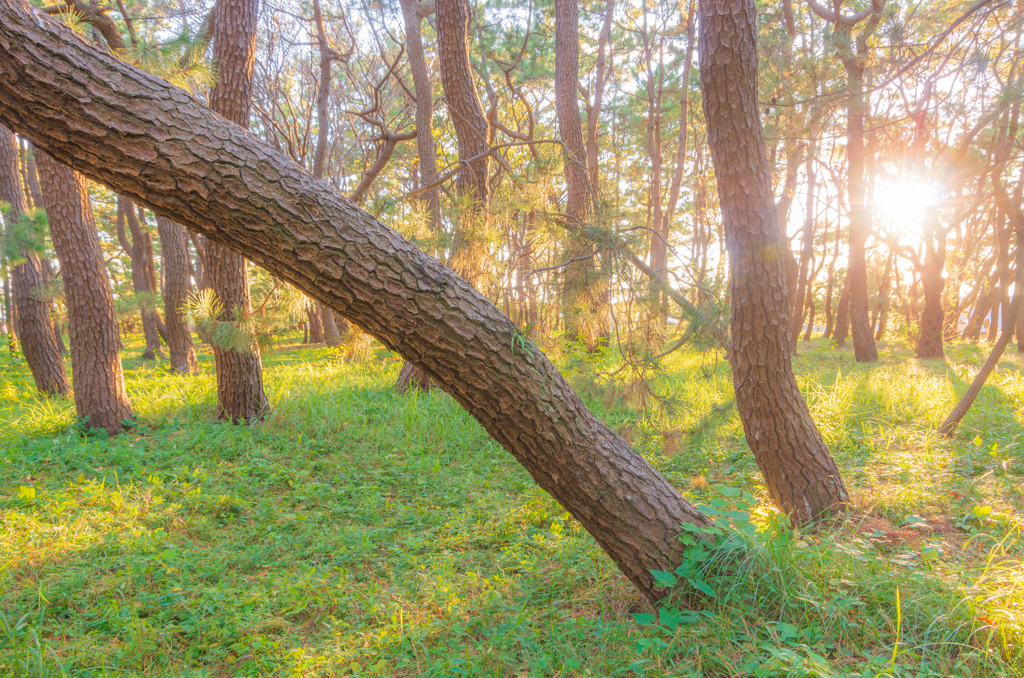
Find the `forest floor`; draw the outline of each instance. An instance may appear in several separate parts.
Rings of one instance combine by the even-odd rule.
[[[266,390],[275,409],[263,424],[239,427],[216,421],[211,354],[202,354],[203,374],[185,378],[167,374],[166,361],[143,363],[137,344],[125,350],[127,387],[139,420],[134,429],[113,438],[86,433],[75,423],[73,403],[38,398],[23,360],[0,353],[0,673],[5,676],[849,676],[1024,676],[1024,439],[1020,407],[1024,401],[1024,361],[1010,349],[953,441],[933,432],[983,361],[987,346],[953,345],[946,361],[920,362],[903,343],[883,344],[880,364],[856,366],[851,351],[804,343],[794,365],[813,415],[852,492],[853,508],[844,518],[809,532],[789,532],[769,506],[759,474],[746,446],[732,398],[728,365],[715,354],[676,353],[647,390],[630,384],[607,385],[577,369],[569,372],[587,402],[687,495],[742,527],[722,547],[693,559],[680,575],[696,585],[660,611],[650,610],[589,536],[445,393],[397,395],[390,389],[401,363],[382,349],[365,362],[346,364],[326,349],[282,344],[264,352]]]

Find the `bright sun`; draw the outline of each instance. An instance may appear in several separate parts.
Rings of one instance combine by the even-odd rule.
[[[875,202],[876,213],[882,224],[896,231],[917,230],[923,221],[927,208],[938,206],[942,202],[943,192],[941,185],[933,182],[899,182],[877,186],[875,193]]]

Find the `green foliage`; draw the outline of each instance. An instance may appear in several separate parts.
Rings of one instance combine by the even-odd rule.
[[[216,70],[205,57],[209,44],[209,39],[200,35],[194,35],[186,27],[171,40],[159,41],[140,40],[137,45],[130,46],[122,58],[148,72],[163,78],[172,84],[192,93],[196,93],[210,88],[216,83],[217,77]]]
[[[262,304],[249,313],[238,306],[228,313],[212,289],[198,291],[191,295],[184,308],[185,312],[191,315],[200,333],[213,345],[223,350],[251,353],[255,346],[272,347],[273,337],[293,326],[310,302],[293,287],[270,281],[268,275],[261,271],[254,283],[252,291],[263,294]],[[268,290],[266,282],[272,283]]]
[[[212,289],[204,289],[193,293],[183,309],[192,316],[200,333],[207,338],[211,344],[222,350],[244,353],[252,353],[256,345],[258,326],[255,316],[248,314],[240,307],[232,308],[230,315],[226,315],[224,306]]]
[[[42,256],[45,252],[45,239],[48,232],[48,223],[45,209],[31,209],[27,213],[19,214],[17,219],[11,219],[12,207],[9,203],[0,202],[0,212],[6,227],[0,235],[0,256],[15,266],[23,262],[25,257],[32,253]]]

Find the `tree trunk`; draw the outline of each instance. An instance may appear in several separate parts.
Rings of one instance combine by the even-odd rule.
[[[593,246],[587,227],[595,212],[594,197],[588,174],[587,161],[577,96],[579,80],[579,37],[577,0],[555,0],[555,95],[559,134],[561,141],[567,192],[566,222],[568,246],[564,254],[565,261],[580,259],[569,264],[564,270],[562,304],[566,337],[581,342],[590,350],[596,349],[607,333],[604,318],[606,311],[601,305],[600,282],[596,274],[595,257],[585,257]]]
[[[52,243],[60,261],[68,316],[74,396],[77,414],[89,428],[105,429],[110,435],[123,431],[125,421],[134,417],[126,392],[120,353],[121,346],[112,294],[85,181],[81,175],[58,163],[43,152],[38,152],[37,164],[43,199],[48,218]]]
[[[786,172],[781,195],[775,203],[777,218],[780,234],[781,252],[788,296],[791,303],[796,297],[799,265],[796,258],[793,254],[788,233],[788,220],[794,198],[797,185],[799,165],[802,161],[802,149],[797,143],[795,139],[787,139],[785,146],[785,150],[787,161]]]
[[[488,194],[488,180],[490,133],[489,125],[474,84],[472,67],[469,56],[468,39],[469,6],[466,0],[438,0],[435,5],[440,76],[450,118],[456,134],[459,160],[464,164],[456,181],[456,193],[461,200],[462,211],[456,218],[453,241],[448,260],[449,265],[471,283],[475,283],[480,273],[483,244],[480,240],[486,226]],[[413,376],[395,385],[402,392],[412,386],[429,388],[432,382],[429,374],[417,371],[418,365],[403,367],[402,372]]]
[[[705,519],[679,492],[588,411],[558,371],[530,341],[515,341],[518,329],[467,282],[293,164],[288,157],[208,111],[190,95],[86,45],[68,29],[29,13],[20,0],[0,0],[0,119],[64,161],[166,217],[194,227],[213,241],[232,245],[275,274],[336,310],[431,375],[585,527],[626,575],[652,601],[662,596],[650,571],[675,569],[682,559],[682,544],[676,539],[684,523],[705,524]]]
[[[967,414],[991,373],[996,367],[1006,347],[1013,337],[1017,315],[1019,314],[1024,296],[1024,249],[1021,245],[1021,240],[1024,236],[1024,231],[1018,229],[1016,249],[1016,281],[1014,295],[1006,315],[998,342],[994,345],[986,361],[966,392],[946,419],[939,427],[938,432],[947,437],[952,437],[963,418]],[[1024,217],[1020,221],[1020,226],[1024,228]]]
[[[133,201],[118,195],[117,231],[121,246],[129,256],[133,288],[138,298],[145,342],[145,348],[142,358],[146,360],[154,360],[160,351],[160,340],[153,298],[155,291],[150,274],[151,256]],[[123,223],[127,223],[131,236],[131,242],[127,240]]]
[[[890,251],[883,276],[879,286],[879,301],[877,313],[878,322],[874,337],[877,342],[883,339],[886,329],[889,311],[890,301],[890,293],[892,273],[896,257],[896,251]]]
[[[198,364],[187,316],[182,310],[192,290],[189,271],[188,235],[182,225],[157,215],[157,224],[161,247],[165,280],[164,289],[164,299],[166,326],[171,368],[175,372],[185,375],[198,372]]]
[[[406,43],[416,99],[415,113],[419,176],[419,182],[422,187],[430,186],[437,180],[437,164],[433,133],[433,85],[430,78],[423,46],[421,28],[422,17],[418,14],[417,9],[413,0],[401,0],[402,9],[406,33]],[[436,232],[440,227],[440,207],[438,189],[433,187],[420,194],[420,199],[425,207],[430,232]]]
[[[812,139],[809,147],[806,162],[806,173],[807,197],[801,254],[798,271],[796,293],[791,324],[791,338],[795,345],[800,333],[806,301],[808,285],[808,272],[814,246],[815,202],[815,186],[816,178],[813,167],[815,146]],[[787,245],[783,241],[783,248]]]
[[[651,15],[646,0],[642,0],[641,5],[642,20],[640,31],[646,76],[645,82],[647,110],[645,118],[647,137],[647,152],[651,172],[649,184],[648,220],[650,261],[650,268],[663,278],[667,278],[667,243],[661,238],[661,225],[663,213],[663,196],[662,177],[663,163],[662,140],[662,102],[664,86],[663,50],[659,49],[659,63],[657,73],[653,69],[654,36],[649,29],[648,22]],[[662,296],[656,289],[652,289],[652,298],[660,309]],[[664,45],[663,35],[660,46]]]
[[[866,207],[864,134],[865,105],[863,87],[863,67],[854,59],[844,59],[849,81],[849,99],[847,111],[847,145],[849,212],[849,261],[847,273],[847,284],[849,295],[849,316],[854,346],[855,359],[859,362],[875,362],[879,360],[869,320],[866,243],[870,233],[869,215]]]
[[[325,172],[329,126],[329,118],[328,113],[332,63],[338,56],[328,43],[319,0],[314,0],[314,21],[316,25],[320,60],[320,77],[317,96],[317,113],[318,129],[316,150],[314,160],[313,174],[315,178],[322,179]],[[322,322],[325,343],[329,347],[338,347],[341,343],[341,336],[332,310],[317,301],[317,310]]]
[[[436,0],[436,23],[440,76],[450,117],[457,139],[459,162],[464,163],[456,181],[456,193],[462,199],[463,211],[458,215],[449,265],[470,282],[474,283],[480,272],[482,237],[488,201],[489,126],[474,84],[468,46],[469,9],[467,0]]]
[[[9,354],[12,358],[17,354],[18,350],[17,345],[17,334],[15,328],[15,318],[10,287],[8,268],[7,262],[0,256],[0,268],[2,268],[3,274],[4,314],[5,327],[8,343]]]
[[[834,342],[837,347],[843,346],[849,334],[849,318],[850,298],[851,294],[848,274],[844,281],[838,304],[836,323],[834,331]]]
[[[210,108],[244,129],[248,128],[250,113],[259,0],[218,0],[213,12],[213,62],[220,78],[208,96]],[[269,406],[263,387],[261,358],[258,346],[254,340],[249,351],[243,352],[214,346],[218,391],[219,416],[236,423],[256,421],[262,419]],[[244,316],[252,312],[246,262],[244,257],[212,238],[206,243],[203,279],[204,286],[213,290],[224,309],[220,320],[233,322],[239,312]]]
[[[611,38],[611,30],[613,23],[616,0],[607,0],[604,23],[599,38],[596,64],[593,101],[587,107],[587,151],[588,175],[594,190],[598,192],[600,167],[599,162],[600,113],[603,103],[604,91],[611,74],[612,69],[608,63],[608,49]]]
[[[943,333],[944,315],[942,309],[942,296],[945,283],[943,272],[945,253],[945,238],[939,235],[938,213],[936,208],[930,208],[925,227],[925,256],[921,274],[924,302],[916,347],[916,357],[923,359],[944,359]],[[937,236],[938,244],[934,242]]]
[[[848,495],[839,473],[812,420],[793,374],[790,355],[789,304],[779,228],[757,98],[756,13],[753,0],[703,0],[700,4],[700,70],[703,99],[729,257],[732,312],[730,357],[737,404],[748,443],[765,478],[771,500],[799,524],[827,517],[847,504]]]
[[[308,343],[313,344],[320,344],[324,343],[324,336],[322,322],[319,313],[318,305],[314,302],[308,302],[306,309],[309,326],[309,332]]]
[[[342,337],[333,311],[329,308],[323,305],[322,302],[316,301],[317,307],[321,319],[324,342],[328,347],[335,348],[341,345],[342,341]]]
[[[37,254],[28,248],[14,254],[26,261],[11,268],[11,289],[23,352],[38,390],[44,394],[65,397],[70,390],[61,351],[50,315],[51,301],[39,292],[44,282],[43,267]],[[14,135],[0,125],[0,202],[11,204],[11,209],[5,217],[8,228],[27,212],[27,204],[18,177],[18,154]]]

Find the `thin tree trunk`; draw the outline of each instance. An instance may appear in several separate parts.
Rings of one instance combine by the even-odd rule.
[[[25,261],[11,269],[11,290],[23,352],[38,390],[43,394],[64,397],[68,395],[70,387],[50,313],[52,302],[40,291],[44,284],[43,266],[38,255],[29,248],[14,253]],[[8,228],[27,212],[27,204],[18,179],[18,153],[14,135],[0,125],[0,202],[11,204],[11,209],[5,217]]]
[[[192,289],[189,270],[188,234],[182,225],[157,215],[157,226],[160,239],[165,279],[164,292],[164,300],[167,335],[171,369],[180,374],[190,374],[198,371],[198,364],[187,316],[183,310]]]
[[[7,262],[0,256],[0,267],[2,267],[3,273],[4,313],[5,326],[8,342],[9,356],[14,357],[18,351],[17,342],[17,334],[15,328],[15,319],[13,302],[11,294]]]
[[[142,358],[146,360],[154,360],[157,354],[161,352],[159,331],[152,298],[155,293],[149,273],[150,262],[144,234],[132,201],[122,196],[118,196],[117,231],[121,246],[129,256],[133,288],[138,298],[145,342],[145,347]],[[131,236],[131,242],[127,240],[123,223],[127,223]]]
[[[604,23],[599,38],[597,56],[595,67],[594,98],[587,108],[587,151],[588,175],[594,191],[598,191],[600,166],[599,159],[600,114],[603,103],[604,91],[611,74],[611,68],[608,62],[608,50],[610,42],[615,8],[615,0],[607,0]]]
[[[795,299],[791,324],[791,334],[794,345],[798,338],[802,327],[803,314],[806,304],[809,265],[813,253],[814,243],[815,208],[815,186],[816,178],[813,167],[815,146],[813,140],[809,146],[806,162],[806,181],[807,199],[805,211],[805,217]]]
[[[421,24],[422,18],[418,13],[413,0],[401,0],[401,4],[406,32],[406,43],[416,99],[415,119],[416,123],[419,181],[422,186],[429,186],[435,183],[437,175],[437,164],[433,133],[433,86],[430,77],[422,41]],[[419,197],[425,206],[428,224],[431,232],[436,232],[440,227],[440,206],[438,189],[434,187],[424,191]]]
[[[212,241],[231,244],[281,278],[325,303],[425,370],[522,463],[540,485],[583,525],[637,587],[652,601],[663,595],[650,571],[675,569],[682,560],[682,545],[677,538],[684,523],[706,524],[706,520],[677,490],[588,411],[560,373],[530,341],[515,341],[518,329],[463,279],[295,166],[288,157],[208,111],[191,96],[82,42],[68,29],[30,13],[19,0],[0,0],[0,118],[49,152],[168,218],[192,225]],[[42,56],[51,67],[36,67]]]
[[[737,403],[748,444],[766,481],[771,500],[799,524],[829,516],[847,504],[848,494],[836,466],[812,420],[792,370],[790,354],[789,300],[782,257],[764,257],[761,252],[780,252],[781,238],[757,100],[756,13],[753,0],[703,0],[700,4],[700,66],[703,100],[729,255],[732,314],[730,357]]]
[[[942,295],[945,282],[943,275],[945,252],[945,238],[941,231],[937,208],[929,208],[925,230],[925,255],[921,273],[924,302],[916,348],[917,357],[923,359],[944,359]]]
[[[890,302],[891,275],[895,260],[896,252],[890,252],[887,262],[886,268],[881,282],[879,292],[879,300],[878,323],[875,338],[876,342],[882,340],[886,331]]]
[[[952,437],[961,421],[967,414],[991,373],[996,367],[1002,355],[1013,336],[1017,317],[1020,312],[1024,291],[1024,249],[1021,245],[1021,240],[1024,236],[1024,231],[1018,230],[1016,250],[1016,283],[1012,302],[1007,312],[1002,331],[998,341],[993,347],[985,363],[972,381],[971,385],[950,414],[937,430],[946,437]],[[1023,218],[1020,225],[1024,226]]]
[[[330,124],[328,113],[332,63],[339,55],[329,45],[325,29],[319,0],[314,0],[313,6],[320,60],[320,76],[317,95],[317,119],[318,127],[316,151],[314,157],[313,176],[318,179],[323,179],[325,172],[329,130]],[[321,319],[326,346],[334,348],[340,346],[342,340],[333,311],[317,301],[317,310]]]
[[[843,346],[849,333],[849,313],[851,292],[849,282],[849,277],[847,273],[841,292],[837,312],[836,323],[833,334],[835,345],[839,347]]]
[[[878,356],[869,321],[866,251],[866,244],[870,231],[869,216],[865,202],[864,129],[865,106],[863,87],[863,67],[853,59],[843,59],[847,69],[850,90],[847,114],[847,142],[849,213],[849,261],[847,273],[847,285],[849,293],[849,317],[852,330],[855,358],[859,362],[877,362]]]
[[[853,337],[855,357],[858,362],[875,362],[879,359],[869,320],[866,250],[866,243],[871,231],[870,218],[866,203],[864,124],[867,113],[864,82],[869,40],[881,22],[887,0],[875,0],[869,10],[858,13],[853,19],[841,16],[842,2],[837,0],[827,9],[814,0],[808,0],[809,8],[832,25],[833,43],[848,76],[846,143],[848,175],[849,241],[847,284],[849,295],[849,317]],[[866,22],[854,39],[853,28],[860,22]],[[836,340],[840,345],[845,336]]]
[[[44,205],[47,212],[52,243],[60,261],[68,316],[74,396],[77,414],[89,428],[106,430],[110,435],[122,431],[126,421],[134,417],[126,392],[120,353],[121,346],[112,294],[85,181],[81,175],[55,161],[42,151],[37,160]]]
[[[324,334],[320,315],[316,304],[312,302],[307,305],[306,310],[309,326],[309,331],[308,344],[320,344],[324,343]]]

